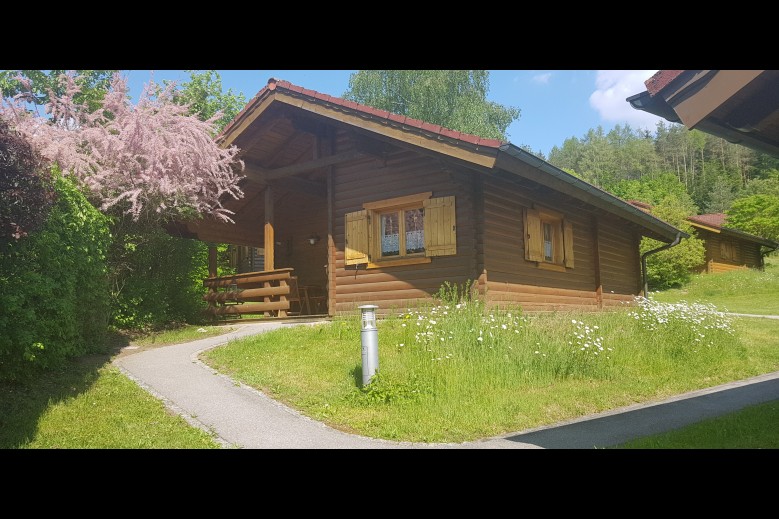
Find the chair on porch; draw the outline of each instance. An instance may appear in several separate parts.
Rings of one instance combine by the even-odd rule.
[[[288,315],[301,315],[303,310],[303,302],[301,299],[297,276],[291,276],[288,281],[290,291],[287,298],[290,303],[290,308],[287,312]]]

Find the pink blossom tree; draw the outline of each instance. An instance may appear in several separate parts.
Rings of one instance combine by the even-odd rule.
[[[0,116],[25,137],[45,159],[57,164],[62,171],[77,178],[104,212],[130,215],[133,221],[145,220],[162,222],[208,215],[223,221],[232,222],[231,211],[222,205],[227,198],[239,199],[244,195],[238,185],[243,164],[237,157],[238,147],[221,148],[213,139],[215,123],[222,113],[203,121],[188,113],[188,106],[175,103],[175,84],[159,85],[151,81],[147,83],[137,103],[133,105],[129,97],[126,79],[118,73],[113,74],[109,89],[96,110],[90,110],[87,102],[75,102],[80,89],[74,72],[60,75],[60,93],[50,91],[44,114],[29,109],[30,88],[8,100],[0,101]]]

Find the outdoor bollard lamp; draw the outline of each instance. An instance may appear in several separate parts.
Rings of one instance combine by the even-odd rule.
[[[362,357],[362,386],[368,385],[378,369],[379,358],[378,357],[378,333],[376,323],[376,309],[379,307],[375,305],[363,305],[358,308],[361,310],[361,335]]]

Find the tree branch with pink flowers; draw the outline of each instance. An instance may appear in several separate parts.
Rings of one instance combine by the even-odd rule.
[[[0,116],[25,137],[44,158],[58,165],[63,172],[78,179],[102,211],[113,214],[129,214],[134,221],[149,219],[162,222],[208,216],[230,223],[233,212],[223,206],[225,200],[242,198],[243,193],[239,186],[243,164],[237,157],[238,147],[221,148],[213,138],[215,125],[222,113],[203,121],[188,113],[188,106],[174,102],[175,84],[161,86],[151,81],[147,83],[136,104],[131,103],[126,79],[117,73],[112,76],[109,89],[96,110],[91,110],[86,102],[76,102],[80,88],[75,73],[60,75],[60,93],[50,91],[44,114],[28,109],[30,96],[22,92],[0,103]]]

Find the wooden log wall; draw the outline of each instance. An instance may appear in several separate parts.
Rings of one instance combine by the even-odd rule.
[[[407,151],[398,151],[387,155],[386,160],[371,156],[333,169],[333,232],[335,245],[336,289],[334,299],[335,311],[339,313],[355,311],[360,304],[377,304],[381,314],[413,306],[419,300],[430,300],[444,282],[459,284],[477,280],[477,246],[475,236],[475,212],[472,193],[473,177],[443,166],[439,160]],[[432,197],[455,196],[457,244],[457,255],[434,257],[430,263],[369,269],[344,269],[344,214],[362,209],[362,203],[409,195],[432,190]],[[339,140],[339,151],[344,151],[347,143]]]
[[[600,259],[601,279],[604,294],[638,294],[641,288],[641,274],[639,248],[640,238],[622,223],[614,219],[610,219],[599,217],[598,238],[600,247]]]
[[[704,240],[705,250],[706,272],[722,272],[735,269],[744,266],[751,268],[758,268],[760,265],[760,245],[733,237],[711,232],[701,229],[696,229],[697,236]],[[721,244],[723,239],[730,241],[737,247],[737,261],[722,258],[721,251]],[[717,266],[712,269],[712,261]]]
[[[638,255],[638,235],[615,217],[597,212],[580,202],[527,181],[514,181],[503,178],[487,177],[484,182],[484,260],[487,273],[487,301],[490,306],[520,305],[527,311],[574,309],[596,310],[602,307],[620,305],[625,301],[632,301],[640,286],[640,259]],[[524,227],[522,219],[522,207],[531,207],[536,203],[562,213],[565,220],[572,222],[574,227],[574,249],[575,267],[564,272],[539,268],[536,263],[524,260]]]

